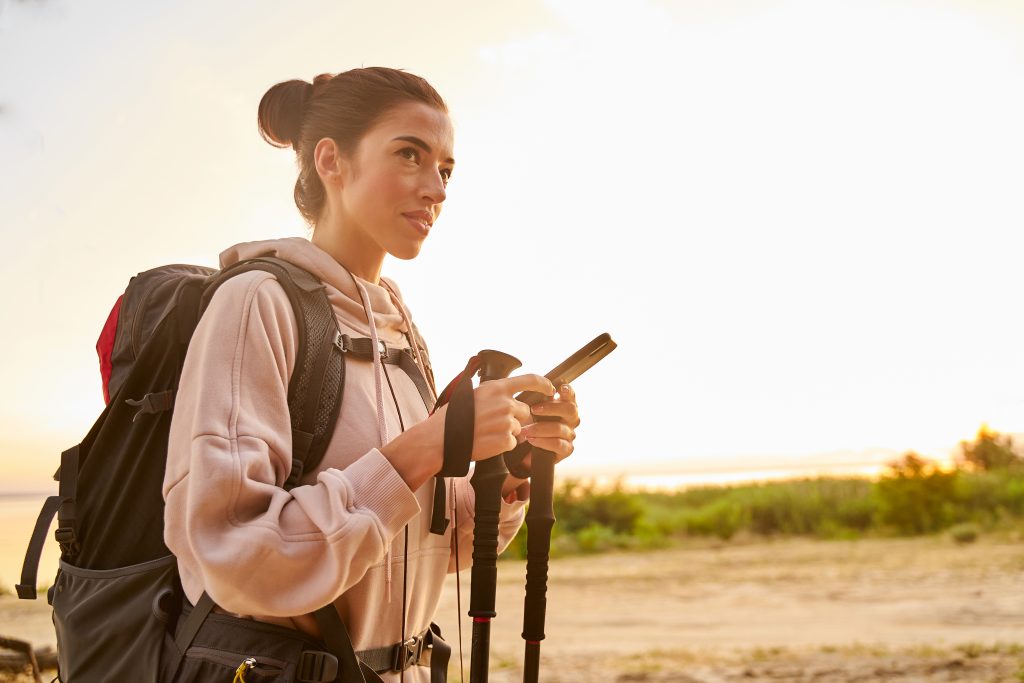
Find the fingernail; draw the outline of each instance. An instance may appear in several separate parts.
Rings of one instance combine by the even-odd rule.
[[[570,388],[568,384],[562,384],[560,388],[560,392],[568,392]]]
[[[532,411],[535,413],[539,413],[544,412],[544,408],[543,404],[539,404],[532,406]]]

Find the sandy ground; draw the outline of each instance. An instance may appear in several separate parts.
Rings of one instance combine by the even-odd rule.
[[[541,678],[546,683],[562,681],[630,681],[708,683],[727,681],[1024,681],[1024,543],[1019,539],[984,539],[973,545],[957,546],[944,537],[920,539],[825,542],[799,540],[711,545],[678,550],[562,559],[551,563],[546,638],[543,644]],[[498,616],[492,627],[491,682],[521,681],[523,562],[502,562],[499,568]],[[35,605],[5,598],[0,599],[0,634],[27,639],[39,645],[53,641],[44,599]],[[459,680],[455,578],[451,578],[438,617],[447,638],[455,647],[451,679]],[[465,665],[468,674],[471,625],[463,618]],[[468,607],[468,574],[462,583],[463,614]]]

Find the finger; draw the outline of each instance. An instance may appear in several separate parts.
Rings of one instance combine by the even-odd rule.
[[[525,438],[536,437],[541,437],[558,438],[570,441],[575,439],[575,431],[563,422],[538,422],[522,427],[521,433]]]
[[[533,374],[528,374],[511,377],[501,380],[503,388],[511,395],[524,391],[534,391],[542,394],[546,396],[552,396],[555,392],[555,388],[551,381],[541,375]]]
[[[537,415],[549,416],[560,419],[575,428],[579,426],[580,422],[578,408],[575,398],[575,394],[569,385],[563,385],[559,390],[559,399],[544,401],[533,406],[532,412]]]
[[[521,424],[525,425],[533,422],[533,418],[530,410],[530,406],[524,403],[512,400],[512,414]]]
[[[579,426],[578,409],[575,403],[569,403],[562,401],[548,401],[538,404],[532,407],[532,414],[547,417],[556,417],[570,425]]]
[[[570,455],[573,451],[573,446],[572,442],[560,438],[542,437],[528,437],[527,440],[535,447],[549,451],[555,454],[557,463]]]
[[[580,422],[578,410],[578,406],[574,389],[568,384],[562,384],[559,389],[560,400],[571,406],[570,414],[566,415],[563,419],[571,426],[575,428],[579,426]]]

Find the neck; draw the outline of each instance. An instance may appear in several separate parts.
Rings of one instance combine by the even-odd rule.
[[[366,236],[364,232],[354,229],[346,229],[339,216],[332,217],[329,212],[315,225],[311,242],[330,255],[353,275],[373,284],[379,284],[380,276],[386,252],[377,244]]]

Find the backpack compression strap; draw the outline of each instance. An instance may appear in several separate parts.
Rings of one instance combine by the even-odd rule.
[[[47,497],[39,514],[24,558],[20,583],[15,586],[19,599],[37,599],[37,589],[38,567],[47,532],[55,514],[58,518],[58,526],[55,536],[61,548],[63,557],[72,558],[77,552],[78,546],[74,528],[75,516],[75,497],[77,485],[79,446],[77,445],[61,454],[61,466],[56,475],[60,480],[58,496]]]

